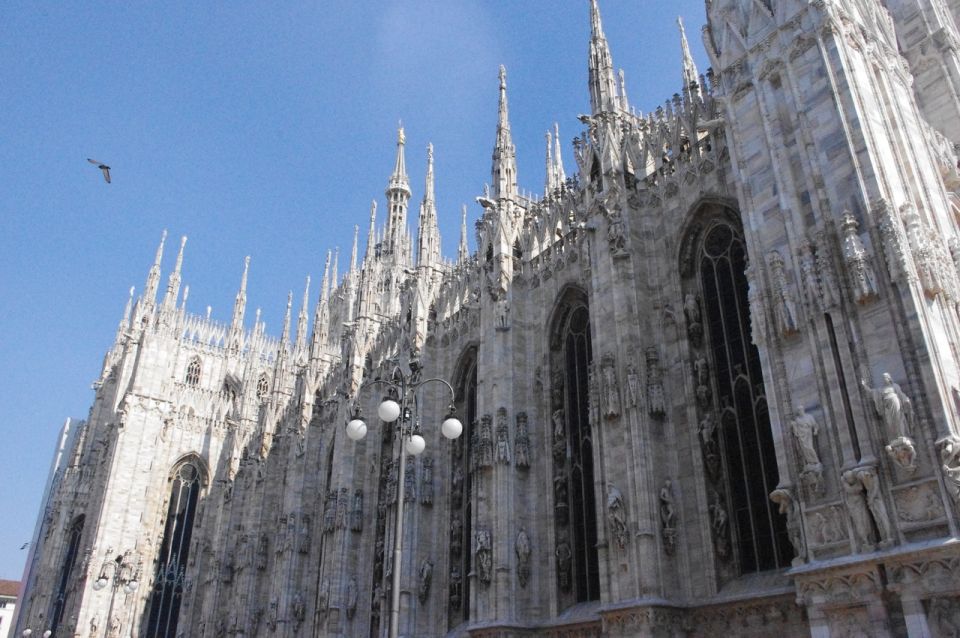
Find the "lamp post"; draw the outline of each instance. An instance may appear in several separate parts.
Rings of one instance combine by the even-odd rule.
[[[390,638],[398,638],[399,632],[400,576],[401,568],[404,499],[403,488],[406,453],[416,456],[424,451],[426,442],[411,422],[412,413],[411,406],[417,407],[416,392],[422,387],[430,383],[441,383],[447,387],[451,396],[448,414],[440,426],[443,436],[452,440],[460,436],[463,429],[462,423],[455,417],[455,393],[449,382],[439,378],[420,379],[420,362],[414,359],[410,361],[411,374],[405,374],[397,364],[394,369],[390,380],[377,379],[364,384],[358,389],[357,398],[365,388],[376,385],[384,386],[393,393],[381,402],[377,410],[378,417],[387,424],[398,421],[397,432],[400,442],[396,500],[397,506],[394,544],[391,616],[390,621]],[[346,427],[347,437],[354,441],[364,439],[368,427],[361,417],[361,411],[357,400],[355,412]]]
[[[116,625],[113,613],[115,597],[118,590],[122,588],[126,596],[133,593],[139,588],[140,565],[133,563],[130,559],[130,551],[119,554],[112,560],[105,559],[98,578],[91,586],[96,591],[101,591],[109,585],[112,586],[110,603],[105,630],[107,634],[114,630]],[[107,554],[112,552],[108,549]]]
[[[24,629],[21,635],[26,638],[28,638],[33,635],[33,630],[29,628]],[[53,634],[52,630],[48,629],[41,634],[42,638],[49,638]]]

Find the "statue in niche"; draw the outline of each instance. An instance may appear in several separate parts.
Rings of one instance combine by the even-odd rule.
[[[109,627],[108,638],[119,638],[120,636],[122,624],[119,615],[116,614],[111,617]]]
[[[433,458],[428,456],[423,459],[423,468],[421,480],[420,501],[422,505],[433,505],[434,488],[433,481]]]
[[[261,534],[258,544],[257,551],[257,568],[260,572],[266,569],[267,564],[269,541],[267,534]]]
[[[843,255],[845,264],[851,280],[855,301],[863,305],[879,295],[875,273],[858,233],[858,224],[854,216],[848,211],[844,211],[841,226],[843,237]]]
[[[870,515],[864,495],[862,485],[857,478],[855,470],[848,470],[841,475],[841,481],[844,492],[844,498],[848,513],[852,522],[855,535],[856,552],[871,552],[874,548],[872,538]]]
[[[704,457],[705,467],[710,478],[714,482],[720,479],[721,461],[720,451],[716,436],[717,425],[715,413],[709,410],[704,416],[699,425],[698,432]]]
[[[820,493],[822,485],[822,465],[815,444],[815,438],[819,433],[819,425],[813,416],[806,413],[802,405],[796,404],[794,418],[791,422],[791,430],[797,444],[797,450],[802,461],[802,466],[800,474],[803,483],[812,493]]]
[[[696,396],[698,407],[702,410],[709,410],[712,406],[711,402],[712,394],[711,387],[708,385],[698,385],[696,388]]]
[[[236,571],[242,571],[248,567],[253,563],[254,548],[249,535],[245,533],[240,536],[240,538],[238,542]]]
[[[406,463],[404,481],[404,502],[414,502],[416,499],[416,477],[415,456],[407,456]]]
[[[296,625],[300,625],[303,621],[305,617],[305,605],[303,597],[301,593],[298,590],[294,595],[291,607],[292,615]]]
[[[558,543],[555,551],[558,579],[558,585],[562,591],[569,592],[572,586],[571,573],[572,553],[571,548],[566,538],[561,537]]]
[[[418,573],[418,588],[417,592],[418,598],[421,604],[426,603],[428,598],[432,579],[433,563],[425,558],[421,563]]]
[[[509,317],[510,309],[509,302],[505,297],[496,301],[495,308],[496,317],[495,328],[498,331],[505,331],[510,329]]]
[[[613,419],[619,417],[621,412],[618,383],[614,356],[608,353],[603,358],[601,364],[602,387],[603,397],[603,416],[608,419]]]
[[[509,441],[509,433],[508,428],[507,413],[504,408],[499,408],[497,414],[496,449],[496,454],[497,462],[503,464],[509,464],[511,460]]]
[[[647,371],[647,386],[648,409],[650,415],[661,419],[666,413],[666,403],[662,380],[662,374],[659,363],[659,359],[657,349],[651,346],[645,350],[645,355]]]
[[[640,384],[639,375],[634,365],[631,362],[627,367],[627,394],[628,402],[631,407],[636,407],[640,401]]]
[[[884,422],[885,436],[895,437],[884,449],[897,466],[910,473],[916,471],[916,451],[914,442],[910,437],[913,420],[912,402],[888,373],[883,373],[882,387],[872,389],[865,380],[861,380],[862,387],[869,393],[876,413]]]
[[[659,511],[661,523],[661,529],[664,548],[665,553],[669,556],[674,556],[676,549],[677,538],[676,519],[672,481],[667,479],[661,488],[659,494]]]
[[[552,448],[554,461],[554,465],[562,466],[566,458],[566,439],[565,414],[562,409],[558,409],[553,412],[552,418],[553,426],[553,444]]]
[[[783,258],[775,249],[768,254],[768,263],[771,269],[771,279],[774,301],[774,310],[778,325],[783,335],[791,335],[799,331],[797,310],[788,286],[785,273]]]
[[[709,364],[705,356],[702,352],[698,352],[693,362],[694,375],[694,379],[697,386],[709,385]]]
[[[551,405],[555,410],[562,408],[564,403],[563,399],[564,389],[564,375],[561,366],[557,365],[553,370],[551,374]]]
[[[610,525],[611,532],[618,546],[622,549],[624,548],[628,539],[628,535],[626,519],[626,509],[624,499],[622,494],[618,488],[612,484],[608,484],[607,511],[608,521]]]
[[[516,539],[515,550],[517,558],[517,577],[521,588],[525,588],[530,576],[530,565],[531,549],[529,537],[525,529],[521,527]]]
[[[449,602],[452,609],[459,610],[461,606],[462,598],[462,579],[460,567],[458,565],[454,565],[451,569],[449,580]]]
[[[492,417],[484,414],[480,420],[480,431],[477,450],[478,464],[479,467],[491,467],[493,463],[493,446]]]
[[[300,554],[309,554],[311,547],[311,538],[310,531],[311,519],[309,514],[301,514],[299,518],[298,539],[298,550]]]
[[[328,490],[325,501],[323,519],[323,529],[324,533],[332,533],[336,526],[336,514],[337,492],[334,488],[333,490]]]
[[[515,457],[515,464],[518,469],[528,469],[530,465],[530,442],[528,428],[528,417],[526,412],[519,412],[516,416]]]
[[[692,345],[697,348],[702,344],[703,331],[701,311],[698,298],[692,293],[687,293],[684,298],[683,308],[687,326],[688,337]]]
[[[777,488],[770,495],[770,499],[779,505],[779,513],[785,516],[787,520],[787,530],[789,539],[795,551],[794,566],[801,564],[806,560],[806,550],[803,537],[799,503],[793,497],[789,489],[783,488]]]
[[[358,589],[356,577],[352,577],[348,583],[345,595],[346,607],[346,615],[348,620],[352,620],[356,613],[358,598]]]
[[[936,445],[939,450],[940,461],[946,487],[956,507],[960,507],[960,437],[952,434],[937,441]]]
[[[490,584],[492,577],[492,542],[490,530],[477,530],[475,537],[476,544],[477,572],[480,583],[486,586]]]
[[[90,636],[96,636],[99,631],[99,615],[95,614],[90,621],[90,630],[89,632]]]
[[[459,554],[462,549],[462,521],[458,513],[451,518],[450,529],[450,542],[451,552],[454,554]]]
[[[269,613],[267,622],[268,626],[271,631],[275,631],[277,627],[278,623],[278,607],[279,605],[278,600],[276,597],[269,603]]]
[[[361,532],[363,527],[363,489],[355,489],[353,500],[353,505],[351,513],[351,531],[357,532]]]
[[[872,516],[876,529],[879,533],[880,538],[879,547],[883,549],[893,545],[894,541],[892,528],[885,503],[880,491],[879,480],[875,469],[871,467],[860,467],[855,470],[857,479],[864,488],[866,505]]]
[[[324,577],[321,583],[317,599],[317,613],[322,616],[326,615],[330,605],[330,583],[329,578]]]
[[[464,475],[463,470],[460,464],[456,464],[454,468],[451,484],[451,507],[455,510],[462,508],[462,494],[464,479]]]
[[[378,625],[381,615],[381,606],[383,595],[383,590],[381,585],[378,582],[374,587],[371,599],[371,624]]]
[[[568,487],[566,476],[562,473],[554,476],[554,502],[555,520],[558,525],[565,526],[569,523],[569,518]]]
[[[718,559],[725,562],[731,557],[731,550],[729,532],[729,522],[728,515],[725,508],[721,502],[719,495],[715,493],[713,501],[708,508],[715,549]]]
[[[928,619],[932,629],[936,631],[935,636],[954,637],[960,636],[960,606],[956,598],[939,597],[930,599],[928,603]]]
[[[618,207],[614,206],[609,209],[602,202],[600,205],[600,212],[607,217],[608,222],[607,233],[607,240],[613,257],[622,257],[627,255],[626,244],[626,233],[623,220],[622,215]]]

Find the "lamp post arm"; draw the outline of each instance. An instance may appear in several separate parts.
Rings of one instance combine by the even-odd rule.
[[[419,382],[411,387],[415,390],[429,383],[434,382],[438,382],[446,386],[450,392],[451,396],[451,407],[455,401],[455,392],[451,384],[447,381],[441,378],[429,378]]]

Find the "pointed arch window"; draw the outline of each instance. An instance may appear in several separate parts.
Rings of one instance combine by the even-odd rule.
[[[171,494],[161,543],[150,601],[145,634],[146,638],[174,638],[177,634],[179,614],[185,583],[185,573],[196,516],[204,480],[204,473],[197,459],[190,459],[177,466],[171,477]]]
[[[718,506],[729,513],[731,541],[740,572],[744,574],[789,566],[793,554],[786,530],[786,521],[769,497],[779,482],[776,453],[766,400],[759,353],[750,336],[746,249],[740,227],[729,219],[715,219],[705,229],[697,260],[697,276],[703,308],[703,350],[709,358],[707,378],[700,411],[714,413],[719,426],[707,443],[719,449],[723,471],[711,484],[713,518],[720,516]],[[721,559],[727,541],[715,538]]]
[[[58,627],[62,621],[66,606],[68,595],[70,591],[70,582],[73,568],[79,552],[80,542],[84,526],[85,518],[82,514],[73,521],[67,534],[66,551],[61,566],[57,582],[57,588],[53,603],[53,609],[50,615],[50,629],[54,635]]]
[[[555,549],[557,580],[562,600],[570,604],[600,599],[597,518],[594,484],[593,442],[589,405],[589,377],[592,365],[592,354],[589,311],[585,293],[577,290],[568,290],[556,311],[551,344],[551,414],[554,516],[557,540]]]
[[[264,373],[259,376],[257,383],[256,390],[256,397],[258,401],[263,401],[265,398],[269,390],[269,385],[267,375]]]
[[[190,386],[195,386],[199,385],[201,374],[201,363],[199,357],[194,357],[190,362],[187,367],[185,379],[186,384]]]

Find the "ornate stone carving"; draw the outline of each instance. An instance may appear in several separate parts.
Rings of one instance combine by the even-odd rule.
[[[408,455],[406,459],[404,482],[404,502],[412,502],[416,501],[416,464],[415,466],[416,456]]]
[[[566,439],[565,414],[563,409],[558,409],[553,412],[552,418],[553,440],[552,450],[554,465],[562,467],[565,461],[567,452]]]
[[[926,523],[944,518],[945,514],[941,500],[932,484],[928,483],[911,487],[894,493],[894,503],[898,519],[905,524]]]
[[[822,474],[823,468],[817,451],[815,438],[819,433],[819,425],[814,417],[806,413],[804,407],[798,404],[795,408],[794,418],[791,422],[791,430],[794,436],[798,456],[801,463],[800,474],[803,484],[814,493],[819,493],[822,488]]]
[[[786,516],[788,536],[795,553],[792,565],[799,565],[806,561],[807,554],[803,536],[799,503],[794,498],[790,490],[785,488],[777,488],[770,495],[771,500],[779,505],[779,513]]]
[[[650,415],[656,418],[661,418],[665,416],[666,412],[666,403],[663,385],[662,372],[660,366],[658,353],[656,347],[651,346],[645,349],[646,370],[647,374],[646,384],[648,407],[648,411]]]
[[[862,387],[868,392],[877,415],[881,418],[884,425],[884,435],[895,437],[885,448],[890,457],[899,468],[911,473],[916,470],[916,452],[914,443],[910,436],[913,418],[912,403],[889,373],[884,373],[881,388],[871,388],[865,380],[861,380]]]
[[[750,312],[751,336],[753,343],[759,347],[763,347],[766,343],[767,339],[767,331],[765,315],[765,309],[763,301],[763,294],[757,279],[755,267],[751,264],[746,268],[745,273],[748,283],[748,300]]]
[[[462,601],[462,577],[460,568],[457,564],[451,567],[448,589],[449,601],[450,607],[454,610],[460,610]]]
[[[808,241],[802,241],[801,245],[798,251],[798,259],[803,287],[807,304],[811,307],[819,308],[822,302],[821,291],[812,244]]]
[[[451,508],[458,511],[462,506],[464,474],[462,466],[457,461],[453,471],[453,475],[451,481]]]
[[[612,484],[608,484],[607,499],[607,516],[611,534],[616,542],[620,549],[624,549],[628,538],[628,534],[626,518],[626,508],[623,496],[619,489]]]
[[[795,303],[786,280],[783,258],[777,250],[768,253],[767,259],[770,269],[770,273],[775,316],[779,330],[785,336],[792,335],[799,331],[798,315]]]
[[[566,526],[569,520],[568,484],[566,474],[562,472],[554,475],[554,511],[556,523],[561,526]]]
[[[384,459],[382,473],[382,477],[384,488],[385,500],[387,505],[392,505],[396,503],[398,482],[399,479],[398,474],[399,467],[397,462],[391,459]]]
[[[451,553],[458,555],[462,549],[462,537],[463,531],[462,520],[459,514],[454,514],[451,519],[450,528],[450,541]]]
[[[335,530],[336,522],[337,490],[332,489],[327,492],[325,501],[323,519],[323,529],[324,533],[331,533]]]
[[[854,300],[859,304],[864,304],[876,298],[879,292],[875,273],[865,248],[859,237],[857,221],[849,211],[844,211],[841,224],[843,239],[843,253],[844,261],[851,284]]]
[[[525,588],[529,580],[530,572],[530,568],[531,546],[529,537],[525,529],[521,527],[516,539],[515,547],[515,551],[517,559],[517,578],[521,588]]]
[[[572,587],[571,571],[572,565],[572,551],[569,543],[565,536],[560,536],[558,540],[555,552],[558,580],[558,586],[562,591],[569,592]]]
[[[911,250],[915,267],[921,285],[925,293],[931,298],[945,291],[935,249],[915,207],[911,203],[906,203],[901,206],[900,211]]]
[[[607,218],[607,232],[606,237],[610,247],[611,255],[615,258],[620,258],[628,256],[628,252],[626,248],[627,243],[625,226],[619,206],[615,203],[608,208],[602,201],[599,205],[599,210],[600,214]]]
[[[530,465],[531,448],[528,427],[528,417],[526,412],[518,412],[516,416],[515,451],[515,464],[518,469],[528,469]]]
[[[601,363],[602,389],[602,403],[603,415],[607,420],[618,418],[621,413],[621,408],[619,388],[619,384],[617,379],[616,364],[614,354],[608,353],[603,356]]]
[[[888,270],[891,280],[905,282],[915,281],[916,276],[913,270],[909,248],[900,220],[885,199],[879,199],[871,202],[872,216],[877,221],[883,244]]]
[[[807,536],[812,545],[822,546],[840,542],[847,538],[846,526],[841,521],[841,514],[837,506],[833,506],[810,514],[808,521]]]
[[[301,513],[298,518],[298,522],[299,524],[297,529],[298,551],[301,554],[309,554],[311,549],[311,519],[309,514]]]
[[[493,466],[493,453],[494,445],[493,438],[492,417],[489,415],[483,415],[480,420],[480,424],[477,445],[477,467],[484,468]]]
[[[329,578],[324,577],[321,582],[317,598],[317,613],[322,616],[325,616],[329,610],[330,604],[330,583]]]
[[[672,481],[667,479],[664,483],[659,492],[659,511],[661,526],[661,532],[664,551],[668,556],[674,556],[676,549],[677,539],[676,516],[676,510],[674,504],[674,498]]]
[[[421,604],[426,603],[428,598],[432,580],[433,564],[430,560],[425,559],[421,562],[418,574],[418,582],[417,591],[418,599]]]
[[[297,591],[294,595],[292,602],[291,609],[293,619],[296,626],[301,625],[305,618],[305,604],[303,596],[301,592]]]
[[[363,489],[356,489],[354,492],[353,502],[350,519],[350,529],[354,532],[361,532],[363,527]]]
[[[267,565],[269,542],[269,537],[265,533],[260,535],[257,550],[257,569],[261,571],[265,570]]]
[[[936,444],[939,454],[945,485],[956,509],[960,509],[960,437],[952,434],[938,440]]]
[[[358,598],[358,589],[356,577],[351,577],[350,581],[348,582],[345,594],[346,609],[345,610],[346,616],[348,620],[352,620],[356,614]]]
[[[856,536],[857,552],[868,552],[874,550],[872,523],[880,534],[879,547],[884,548],[893,544],[892,529],[884,502],[879,487],[879,481],[875,469],[865,465],[845,472],[841,475],[845,496],[845,500]]]
[[[627,367],[626,373],[627,381],[627,396],[628,404],[632,407],[637,407],[640,400],[640,382],[639,375],[635,366],[631,362]]]
[[[478,579],[481,584],[485,586],[489,585],[492,579],[492,543],[491,532],[488,530],[480,529],[475,532],[475,544],[476,566]]]
[[[702,318],[699,300],[693,293],[687,293],[684,298],[683,308],[686,321],[688,337],[691,343],[695,348],[699,348],[702,344],[703,332]]]
[[[708,411],[704,416],[699,425],[698,430],[698,434],[704,459],[705,468],[709,479],[715,483],[720,479],[722,466],[719,444],[716,438],[717,423],[714,411]]]
[[[507,412],[505,408],[501,407],[497,412],[496,447],[496,459],[499,464],[510,464],[511,460]]]
[[[433,458],[430,456],[425,456],[422,461],[422,470],[420,494],[420,503],[428,506],[433,504],[434,493],[433,470]]]
[[[721,500],[720,495],[715,492],[711,503],[708,507],[708,511],[715,551],[718,559],[725,562],[730,559],[732,554],[729,530],[729,518],[726,509]]]
[[[936,637],[953,638],[960,637],[960,599],[953,597],[940,597],[927,600],[927,616],[930,626]]]

